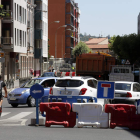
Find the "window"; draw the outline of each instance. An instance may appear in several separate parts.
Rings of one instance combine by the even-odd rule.
[[[55,83],[55,80],[54,79],[50,79],[45,81],[41,84],[44,88],[53,87]]]
[[[24,30],[23,32],[23,48],[24,46]]]
[[[84,82],[80,80],[74,80],[67,79],[63,80],[58,80],[55,85],[55,86],[60,87],[79,87],[84,84]]]
[[[92,80],[88,80],[88,86],[94,88],[96,88],[97,85],[97,81],[93,80],[95,81]]]
[[[22,22],[22,8],[23,7],[19,6],[19,21]]]
[[[23,20],[23,25],[24,23],[24,9],[23,7],[23,13],[22,11],[23,14],[23,18],[22,16]]]
[[[15,29],[15,46],[16,44],[16,27]]]
[[[16,2],[15,4],[15,21],[16,19]]]
[[[115,83],[115,90],[123,90],[130,91],[131,89],[131,84],[123,83]]]
[[[33,86],[34,84],[38,84],[42,81],[39,79],[34,79],[36,80],[31,80],[25,84],[22,88],[29,88]]]
[[[26,23],[26,8],[25,10],[25,25]]]
[[[22,31],[20,29],[20,46],[22,46]]]
[[[133,91],[136,92],[140,92],[140,85],[138,84],[134,84],[133,87]]]
[[[17,28],[17,46],[19,46],[19,30]]]
[[[25,33],[25,48],[26,46],[26,31]]]
[[[19,12],[19,8],[17,3],[17,20],[19,20],[18,18]]]

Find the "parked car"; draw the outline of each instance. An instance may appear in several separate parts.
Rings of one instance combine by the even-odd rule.
[[[24,84],[19,88],[14,89],[8,93],[8,95],[7,99],[9,104],[11,104],[12,107],[16,107],[20,104],[28,104],[29,107],[34,107],[35,105],[35,99],[31,96],[30,95],[30,90],[31,86],[32,86],[37,83],[43,86],[44,88],[44,95],[48,96],[49,95],[49,91],[52,86],[53,88],[53,86],[57,80],[59,78],[55,77],[39,77],[41,78],[36,78],[32,79]]]
[[[54,86],[50,89],[50,94],[53,95],[61,95],[74,96],[78,96],[80,95],[85,96],[89,96],[96,97],[97,93],[97,80],[95,78],[91,77],[82,77],[78,76],[72,77],[66,76],[68,77],[63,77],[58,79]]]
[[[115,84],[115,100],[114,98],[113,103],[122,103],[135,104],[138,99],[140,99],[140,84],[136,82],[132,82],[120,81],[116,81]]]
[[[41,77],[56,77],[56,76],[54,72],[44,72]]]

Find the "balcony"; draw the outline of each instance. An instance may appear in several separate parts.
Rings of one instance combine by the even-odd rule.
[[[42,49],[38,48],[35,48],[34,51],[34,57],[35,59],[39,59],[42,55]]]
[[[41,29],[35,29],[35,39],[43,39],[43,30]]]
[[[1,40],[1,44],[4,45],[13,45],[13,37],[2,37]]]
[[[5,11],[5,16],[4,16],[2,21],[7,23],[11,23],[13,20],[13,12],[10,10],[5,10],[4,13]]]
[[[40,10],[36,10],[35,13],[35,20],[43,20],[43,16],[41,15],[43,15],[41,11]]]

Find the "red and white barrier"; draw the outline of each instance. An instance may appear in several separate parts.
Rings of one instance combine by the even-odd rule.
[[[76,76],[76,73],[74,72],[55,72],[55,75],[59,77],[64,76],[72,76],[70,77]]]

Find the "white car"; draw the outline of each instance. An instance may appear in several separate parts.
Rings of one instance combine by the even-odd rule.
[[[79,76],[71,77],[66,76],[68,77],[63,77],[57,80],[57,81],[53,87],[53,88],[50,89],[50,94],[53,95],[61,95],[74,96],[78,96],[80,95],[85,96],[89,96],[96,97],[97,95],[97,80],[95,78],[89,77],[83,77]]]
[[[113,103],[125,103],[136,104],[136,101],[139,100],[140,100],[140,84],[136,82],[132,82],[120,81],[116,81],[115,84],[115,100],[114,98]]]

